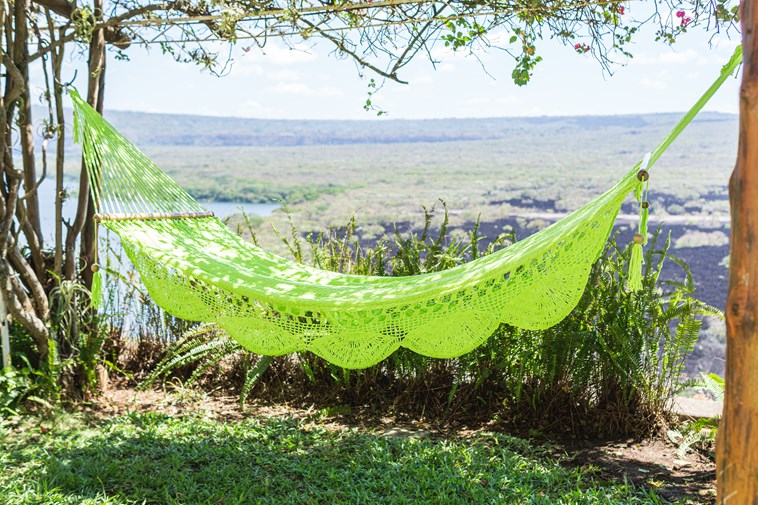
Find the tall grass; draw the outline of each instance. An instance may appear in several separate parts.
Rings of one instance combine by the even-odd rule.
[[[182,335],[197,326],[197,323],[184,320],[169,314],[154,303],[139,278],[139,274],[133,266],[120,246],[117,238],[108,230],[101,242],[101,254],[105,262],[105,277],[101,313],[103,317],[101,325],[106,335],[103,347],[102,359],[105,364],[118,375],[142,377],[161,360],[167,347],[171,346]]]

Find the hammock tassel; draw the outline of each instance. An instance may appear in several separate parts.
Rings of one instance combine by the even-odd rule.
[[[92,273],[92,283],[90,292],[91,294],[91,305],[93,309],[97,310],[100,308],[102,296],[102,282],[103,284],[101,269],[98,263],[99,241],[99,224],[97,220],[95,220],[95,243],[93,263],[91,267]]]
[[[649,176],[647,169],[650,161],[651,153],[647,153],[641,163],[640,169],[637,175],[639,182],[635,188],[634,195],[640,205],[640,217],[638,231],[634,236],[634,241],[629,262],[629,266],[627,280],[627,289],[633,293],[642,289],[643,267],[644,262],[643,253],[643,247],[647,242],[647,224],[649,213],[649,203],[647,199],[648,186],[647,183]]]
[[[641,237],[638,233],[635,236],[635,243],[633,244],[629,266],[628,279],[628,287],[629,291],[635,292],[642,289],[642,269],[644,261],[643,260],[642,241],[637,242],[637,237]]]
[[[93,264],[92,268],[93,272],[91,292],[91,304],[94,309],[99,309],[102,296],[102,275],[100,271],[99,265]]]

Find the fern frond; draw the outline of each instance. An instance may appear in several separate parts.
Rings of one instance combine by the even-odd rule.
[[[716,374],[712,373],[706,374],[701,372],[702,381],[705,387],[720,401],[724,402],[725,390],[725,380],[721,377]]]
[[[260,356],[254,365],[246,370],[245,378],[240,393],[239,401],[242,406],[245,404],[250,392],[259,379],[261,377],[274,361],[274,357],[265,355],[266,356]]]
[[[726,319],[725,318],[724,312],[718,308],[698,300],[693,300],[694,310],[694,314],[702,316],[707,316],[716,317],[722,320]]]
[[[221,360],[243,349],[237,342],[230,340],[223,345],[216,349],[213,353],[209,353],[204,359],[203,357],[204,362],[195,369],[185,383],[188,386],[193,384],[203,376],[205,372],[217,366]]]
[[[203,342],[189,351],[179,355],[173,355],[164,365],[156,367],[154,371],[149,374],[145,381],[149,386],[159,378],[168,374],[172,371],[186,365],[197,362],[211,355],[220,347],[224,346],[228,343],[226,339],[218,339],[207,342]]]

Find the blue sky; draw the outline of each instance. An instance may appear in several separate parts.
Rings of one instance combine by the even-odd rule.
[[[510,77],[514,61],[506,54],[496,50],[478,54],[478,58],[440,48],[433,55],[441,62],[435,70],[429,62],[421,58],[405,68],[401,76],[411,84],[405,85],[388,82],[374,100],[392,118],[419,118],[615,114],[682,111],[687,109],[713,80],[734,50],[739,34],[734,32],[731,40],[722,35],[714,37],[696,26],[672,47],[652,41],[652,31],[640,35],[632,49],[635,58],[614,69],[614,75],[605,75],[597,61],[551,40],[542,41],[537,48],[545,60],[538,65],[531,83],[523,88],[514,85]],[[294,50],[272,40],[264,51],[254,48],[246,52],[244,43],[233,49],[233,66],[229,75],[220,78],[201,71],[196,66],[174,62],[157,48],[132,47],[127,52],[131,61],[125,62],[109,58],[106,97],[106,108],[152,112],[271,118],[346,119],[375,119],[375,114],[363,111],[369,75],[361,79],[353,62],[335,58],[326,43],[300,43]],[[731,79],[705,110],[737,113],[738,80]],[[68,80],[79,63],[71,56],[63,77]],[[83,89],[85,71],[81,70],[76,84]]]

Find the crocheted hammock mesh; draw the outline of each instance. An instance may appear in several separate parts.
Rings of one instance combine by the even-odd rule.
[[[273,255],[240,238],[215,217],[196,217],[205,209],[72,91],[75,113],[75,135],[82,145],[97,211],[119,219],[102,219],[102,224],[119,235],[124,250],[139,271],[153,301],[170,313],[186,320],[215,322],[246,349],[259,354],[276,355],[308,350],[345,369],[373,366],[402,346],[429,357],[448,358],[459,356],[484,343],[502,322],[525,329],[543,329],[558,323],[576,306],[584,290],[591,267],[602,251],[622,202],[633,189],[640,187],[636,166],[608,191],[557,223],[502,250],[448,270],[408,277],[355,276],[321,270]],[[651,166],[699,109],[697,105],[651,155]],[[722,72],[721,81],[737,66],[733,64]],[[194,215],[186,218],[165,218],[174,214]],[[699,107],[708,100],[705,94]]]

